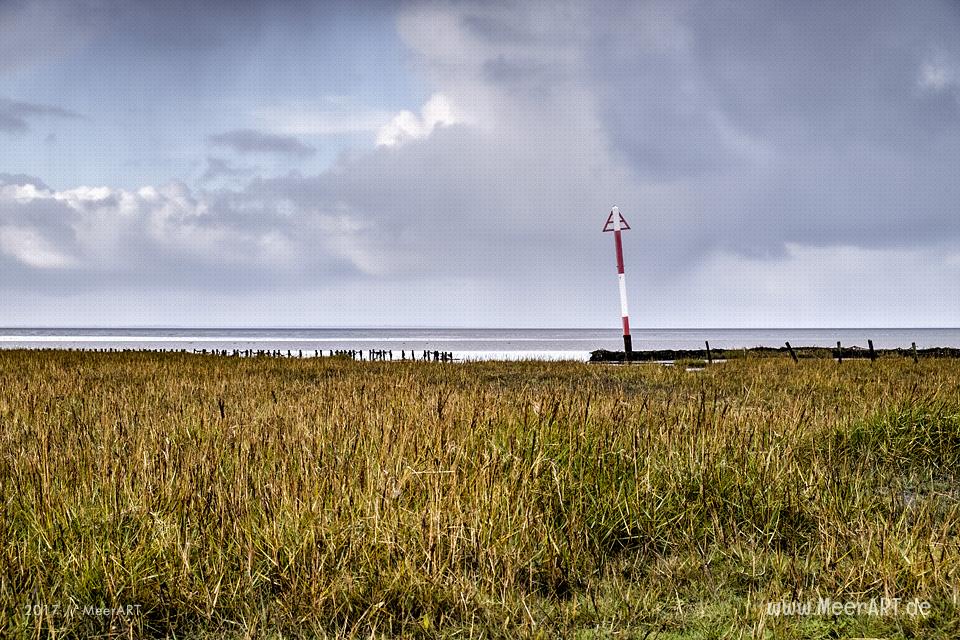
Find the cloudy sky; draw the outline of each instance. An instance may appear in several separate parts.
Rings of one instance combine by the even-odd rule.
[[[491,2],[366,3],[129,1],[47,2],[0,0],[0,326],[620,326],[612,238],[600,232],[611,205],[618,205],[633,228],[623,236],[634,327],[960,326],[960,2]]]

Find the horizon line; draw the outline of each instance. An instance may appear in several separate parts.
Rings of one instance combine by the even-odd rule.
[[[79,326],[56,325],[36,326],[20,325],[0,326],[0,331],[17,330],[69,330],[73,331],[92,330],[249,330],[542,330],[620,331],[620,327],[558,326],[498,326],[436,325],[261,325],[235,326],[207,325],[149,325],[132,324],[130,325],[101,325]],[[685,326],[631,328],[634,332],[655,331],[726,331],[775,330],[779,331],[808,330],[859,330],[863,331],[898,330],[960,330],[960,326],[762,326],[713,326],[707,327]]]

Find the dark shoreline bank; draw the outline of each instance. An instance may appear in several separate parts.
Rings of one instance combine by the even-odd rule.
[[[631,351],[630,362],[651,362],[685,360],[726,360],[750,356],[763,357],[791,357],[791,350],[786,347],[770,347],[759,346],[751,348],[720,349],[670,350]],[[793,347],[792,351],[798,359],[871,359],[871,349],[857,346],[839,348],[831,347]],[[918,358],[960,358],[960,348],[946,347],[937,347],[914,350],[908,347],[891,349],[874,349],[873,353],[876,358],[898,357],[913,358],[915,353]],[[625,351],[611,351],[600,349],[591,352],[590,362],[624,362]]]

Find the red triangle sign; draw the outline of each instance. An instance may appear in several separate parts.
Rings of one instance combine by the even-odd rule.
[[[611,212],[607,220],[603,229],[604,232],[614,231],[614,227],[613,212]],[[620,220],[621,230],[628,230],[631,228],[625,219],[622,214],[619,215]]]

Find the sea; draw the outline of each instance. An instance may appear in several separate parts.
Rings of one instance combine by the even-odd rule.
[[[395,360],[412,351],[420,357],[423,351],[446,351],[458,360],[512,360],[525,359],[586,361],[596,349],[623,350],[622,337],[618,328],[506,329],[502,328],[0,328],[0,349],[152,350],[197,352],[219,350],[234,351],[278,351],[306,357],[344,350],[364,351],[377,350],[392,351]],[[919,348],[938,347],[960,347],[960,328],[793,328],[685,328],[680,329],[634,329],[632,336],[634,350],[701,349],[708,340],[712,348],[730,349],[760,346],[779,347],[789,341],[792,346],[835,346],[838,340],[846,347],[866,347],[869,338],[877,349],[907,347],[915,342]]]

